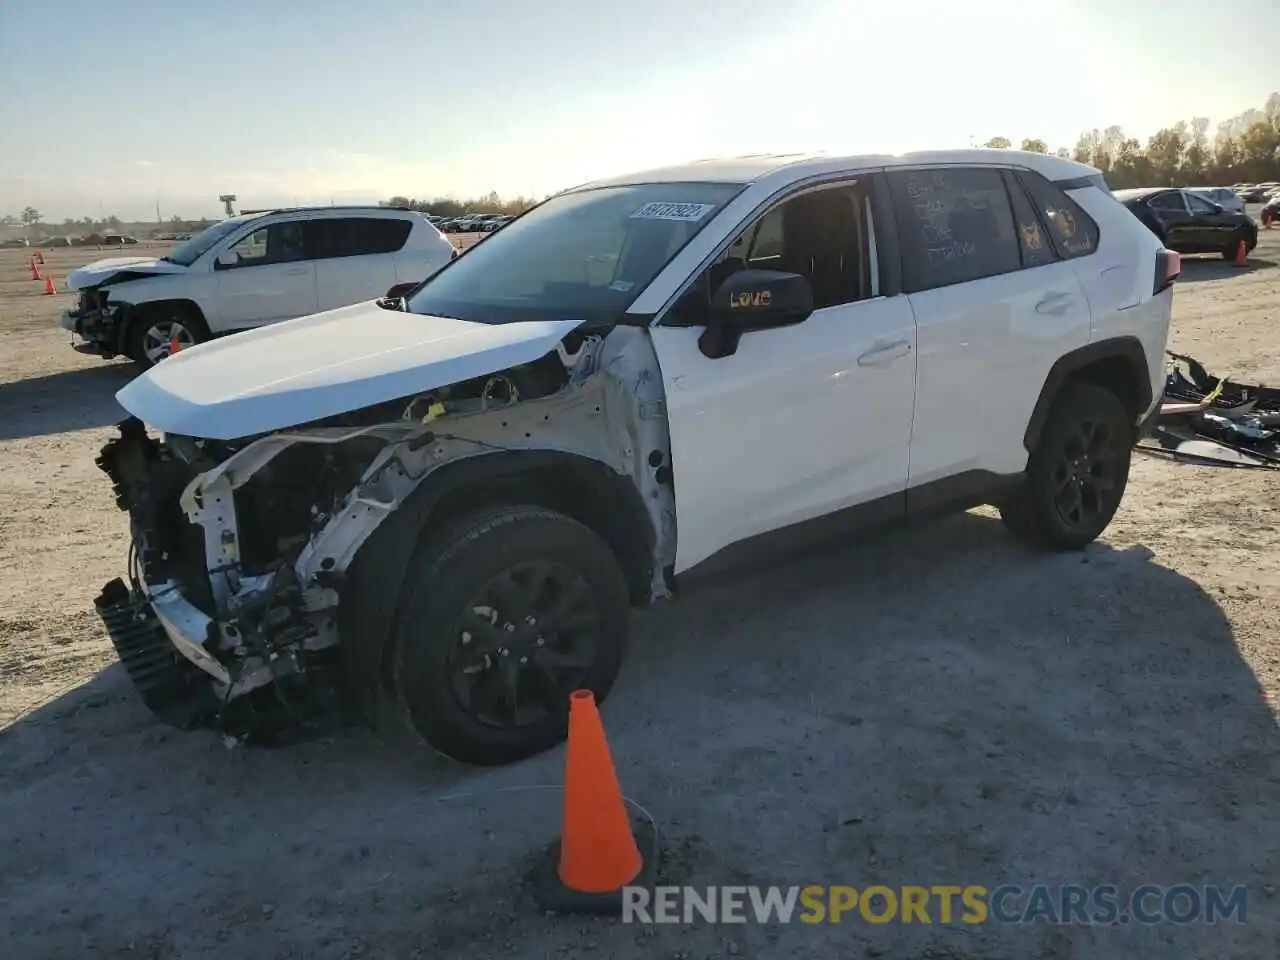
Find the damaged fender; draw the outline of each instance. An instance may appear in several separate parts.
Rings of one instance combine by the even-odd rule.
[[[557,349],[569,372],[567,385],[546,396],[504,404],[471,404],[451,413],[449,404],[430,404],[425,416],[408,416],[422,404],[410,402],[403,418],[370,426],[305,428],[263,436],[189,482],[180,503],[190,521],[202,528],[210,588],[219,611],[217,638],[225,649],[242,643],[235,613],[259,603],[284,581],[296,584],[310,628],[298,643],[309,650],[354,643],[361,649],[360,661],[376,667],[379,646],[391,629],[403,571],[422,533],[463,494],[503,481],[510,502],[536,501],[543,491],[521,487],[541,471],[581,481],[582,500],[599,499],[597,530],[618,553],[638,605],[668,594],[665,574],[675,555],[675,517],[670,475],[670,450],[662,380],[646,330],[618,326],[604,338],[589,337],[574,356]],[[236,491],[288,449],[303,444],[334,446],[361,437],[386,441],[361,476],[286,569],[258,577],[240,576],[240,527],[234,506]],[[258,656],[243,657],[234,677],[213,668],[190,646],[204,647],[204,637],[185,637],[174,645],[213,678],[221,695],[234,697],[271,682],[281,667]],[[369,603],[367,590],[372,562],[376,561],[379,600]],[[359,612],[347,608],[349,598],[364,595]],[[590,512],[592,503],[574,504]]]

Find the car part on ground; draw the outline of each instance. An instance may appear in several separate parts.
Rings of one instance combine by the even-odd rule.
[[[186,349],[124,386],[116,398],[131,415],[99,458],[130,521],[129,578],[104,587],[98,610],[129,674],[156,715],[254,738],[350,715],[401,724],[442,753],[471,763],[504,763],[540,752],[563,738],[568,694],[576,686],[606,697],[625,654],[628,609],[668,595],[686,572],[739,546],[760,545],[785,532],[842,530],[997,503],[1011,528],[1042,548],[1077,550],[1104,531],[1123,496],[1133,442],[1158,405],[1178,260],[1113,199],[1096,170],[1061,158],[1021,152],[975,150],[874,158],[748,157],[602,181],[563,192],[511,222],[416,286],[387,285],[381,298]],[[983,408],[981,422],[956,421],[955,409]],[[994,309],[1014,321],[999,330],[987,321]]]
[[[1191,463],[1233,467],[1280,468],[1280,390],[1257,385],[1244,384],[1210,375],[1200,363],[1189,356],[1168,352],[1171,361],[1165,393],[1167,400],[1152,428],[1151,439],[1140,444],[1138,450]]]

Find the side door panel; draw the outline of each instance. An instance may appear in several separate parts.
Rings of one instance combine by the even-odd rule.
[[[1191,215],[1195,224],[1195,233],[1198,243],[1209,249],[1220,249],[1228,245],[1234,228],[1234,223],[1229,215],[1215,209],[1211,202],[1192,194],[1187,194],[1187,201]]]
[[[1061,262],[910,295],[917,320],[919,345],[916,422],[911,444],[910,483],[912,487],[973,470],[1005,475],[1024,470],[1028,454],[1022,443],[1025,429],[1050,369],[1059,356],[1089,342],[1090,312],[1082,286],[1070,264]]]
[[[656,326],[651,331],[666,390],[678,516],[677,572],[683,571],[736,542],[879,498],[900,496],[905,490],[915,382],[915,322],[906,296],[878,296],[822,307],[798,325],[744,333],[734,354],[711,360],[698,347],[702,326]]]
[[[1148,206],[1165,231],[1169,242],[1176,247],[1190,249],[1200,246],[1203,242],[1199,236],[1197,226],[1186,205],[1186,201],[1180,191],[1171,191],[1148,199]]]
[[[1013,178],[994,168],[954,168],[892,170],[890,178],[904,257],[904,276],[917,325],[918,352],[915,418],[910,447],[909,489],[974,472],[1011,475],[1025,468],[1027,454],[1022,444],[1025,427],[1051,365],[1063,352],[1089,342],[1091,310],[1075,271],[1055,255],[1047,231]]]
[[[231,267],[215,266],[215,285],[221,329],[230,330],[264,325],[316,312],[316,268],[306,247],[300,222],[272,224],[258,229],[234,242],[231,248],[243,252],[240,263]]]

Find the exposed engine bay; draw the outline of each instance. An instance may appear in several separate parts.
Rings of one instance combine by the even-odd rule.
[[[264,740],[313,725],[321,715],[341,719],[346,707],[338,608],[345,601],[346,571],[375,530],[447,464],[500,452],[554,450],[592,461],[633,487],[652,527],[650,597],[666,595],[664,571],[674,560],[674,509],[662,380],[644,330],[618,327],[603,335],[573,332],[556,349],[533,363],[270,434],[227,441],[175,435],[151,436],[137,418],[123,421],[96,461],[113,482],[118,506],[131,516],[128,576],[108,584],[95,603],[129,675],[152,711],[177,727],[215,726],[238,738]]]

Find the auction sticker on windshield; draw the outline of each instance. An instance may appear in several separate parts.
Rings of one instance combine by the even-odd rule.
[[[654,201],[646,204],[632,214],[631,218],[670,220],[683,221],[698,221],[714,208],[714,204],[707,204],[687,202],[670,202]]]

